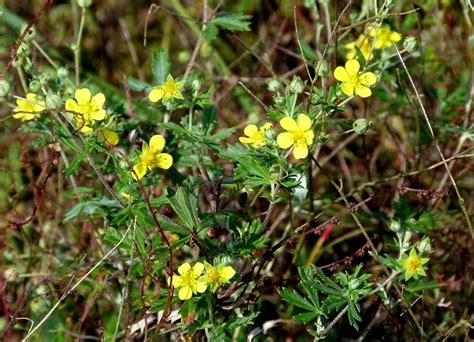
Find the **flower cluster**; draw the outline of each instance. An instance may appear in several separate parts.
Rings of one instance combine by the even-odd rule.
[[[299,114],[296,120],[288,116],[283,117],[280,121],[280,126],[286,131],[279,133],[276,140],[278,147],[285,149],[293,148],[292,152],[295,159],[305,159],[308,155],[308,146],[313,143],[314,133],[312,130],[312,120],[305,114]],[[239,137],[240,142],[247,144],[255,148],[267,145],[266,131],[272,127],[272,124],[267,123],[259,128],[255,125],[247,125],[244,130],[245,137]]]
[[[230,279],[237,273],[231,266],[220,265],[214,266],[206,262],[202,263],[198,261],[193,267],[188,263],[182,264],[178,269],[178,275],[173,275],[172,280],[172,284],[174,287],[179,289],[178,296],[180,300],[187,300],[197,293],[203,293],[210,287],[211,292],[215,292],[220,285],[229,283]],[[202,273],[205,271],[204,276]]]
[[[360,64],[357,60],[357,49],[359,49],[365,60],[370,62],[374,57],[373,50],[379,50],[392,47],[396,43],[401,41],[402,37],[400,33],[391,30],[389,26],[386,25],[381,27],[370,27],[368,35],[360,34],[356,41],[346,44],[345,47],[347,51],[345,56],[347,60],[344,67],[338,66],[334,72],[334,76],[338,81],[342,82],[341,91],[348,96],[359,96],[363,98],[369,97],[372,93],[369,87],[373,86],[377,81],[376,76],[371,72],[360,73]]]

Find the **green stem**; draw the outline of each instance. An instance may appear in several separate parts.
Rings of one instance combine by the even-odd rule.
[[[85,19],[86,9],[83,7],[81,10],[81,16],[79,28],[77,36],[76,43],[74,49],[75,64],[76,86],[79,86],[80,82],[80,61],[81,43],[83,32]]]

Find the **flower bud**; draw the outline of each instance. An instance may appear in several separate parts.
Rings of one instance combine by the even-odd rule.
[[[355,120],[353,124],[353,128],[356,134],[362,135],[366,133],[371,125],[373,124],[373,122],[364,118],[360,118],[356,120]]]
[[[25,57],[29,55],[30,53],[30,47],[24,42],[22,42],[19,46],[16,53],[18,57]]]
[[[190,55],[188,51],[183,51],[179,52],[178,56],[178,60],[180,63],[184,63],[186,62],[190,59]]]
[[[45,103],[46,101],[46,107],[49,109],[56,109],[61,107],[62,106],[62,102],[60,97],[57,95],[53,93],[49,92],[46,96]]]
[[[192,89],[196,92],[201,88],[202,82],[198,79],[194,79],[191,84]]]
[[[404,48],[407,52],[412,53],[417,52],[419,49],[419,44],[417,38],[413,36],[409,36],[411,37],[408,37],[404,40],[403,45]]]
[[[277,92],[279,90],[280,86],[280,82],[278,80],[274,79],[273,79],[267,82],[267,89],[272,92]]]
[[[431,252],[431,245],[429,237],[424,237],[421,242],[420,241],[417,247],[418,251],[422,254],[426,254],[430,252]]]
[[[59,67],[56,71],[56,73],[57,77],[62,78],[66,78],[68,76],[68,72],[69,73],[67,68],[63,67]]]
[[[329,71],[329,67],[327,61],[323,59],[320,59],[316,64],[316,72],[318,77],[325,77],[327,76]]]
[[[292,80],[290,84],[290,89],[296,94],[302,93],[304,88],[304,84],[303,83],[299,77],[295,76]]]
[[[8,82],[5,80],[0,80],[0,97],[3,97],[7,96],[10,90],[10,86]]]
[[[30,82],[28,87],[30,91],[34,93],[38,92],[41,88],[41,82],[39,80],[35,79]]]
[[[391,220],[390,224],[389,225],[390,230],[391,230],[396,233],[400,231],[401,227],[401,225],[400,221],[396,220]]]
[[[113,145],[117,145],[119,141],[119,137],[117,133],[107,128],[104,128],[102,131],[105,139],[108,144]]]
[[[92,2],[92,0],[76,0],[78,6],[82,8],[86,8],[90,6],[91,6]]]

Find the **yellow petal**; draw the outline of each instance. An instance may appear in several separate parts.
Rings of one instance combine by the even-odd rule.
[[[308,144],[309,145],[313,143],[314,136],[314,132],[311,130],[309,130],[304,133],[304,135],[306,144]]]
[[[102,107],[105,102],[105,97],[103,93],[97,93],[92,99],[101,109]]]
[[[360,65],[358,61],[354,59],[350,59],[345,63],[345,67],[346,71],[349,76],[357,75],[358,71],[359,73]]]
[[[193,271],[195,275],[200,276],[204,269],[204,265],[202,263],[198,262],[193,266]]]
[[[285,132],[284,133],[280,133],[277,137],[277,144],[280,148],[285,149],[286,149],[293,145],[294,141],[293,133]]]
[[[106,111],[104,109],[100,109],[100,110],[95,111],[91,113],[90,112],[90,117],[95,120],[99,121],[104,119],[106,115]]]
[[[187,300],[191,298],[192,296],[192,291],[191,287],[187,286],[183,286],[180,290],[178,294],[178,296],[180,300]]]
[[[150,92],[148,97],[151,102],[156,102],[160,101],[163,97],[165,93],[163,89],[159,87],[156,87]]]
[[[341,90],[345,95],[349,96],[353,96],[354,94],[354,86],[349,82],[344,82],[343,84],[342,82]]]
[[[226,281],[230,280],[236,273],[236,271],[230,266],[225,266],[220,273],[221,277]]]
[[[178,269],[178,273],[181,275],[185,275],[185,273],[187,273],[191,268],[190,264],[189,263],[185,263],[181,265]]]
[[[294,131],[298,129],[296,122],[293,118],[286,116],[280,120],[280,124],[282,128],[288,131]]]
[[[81,133],[87,133],[85,134],[92,133],[93,131],[93,129],[91,127],[87,126],[83,126],[80,130]]]
[[[37,95],[34,93],[27,93],[26,95],[26,99],[30,100],[30,102],[35,102],[36,100]]]
[[[207,283],[203,281],[198,281],[196,285],[196,288],[197,292],[202,293],[204,293],[206,291],[207,287]]]
[[[369,86],[374,85],[377,81],[376,75],[371,72],[367,72],[363,74],[359,77],[359,79],[360,83],[365,86]]]
[[[176,98],[177,99],[184,99],[183,95],[181,93],[179,90],[177,90],[173,92],[172,97]]]
[[[312,123],[311,119],[306,115],[304,114],[299,114],[297,120],[297,124],[300,129],[304,131],[309,130],[311,129]]]
[[[163,149],[165,145],[165,139],[163,136],[159,135],[154,135],[150,140],[149,146],[152,153],[159,152],[161,152]]]
[[[349,77],[348,73],[347,72],[343,67],[339,66],[334,70],[334,76],[336,80],[343,82],[348,81]],[[354,56],[355,56],[355,52],[351,55]]]
[[[253,143],[253,139],[246,137],[239,137],[239,141],[242,143],[249,144]]]
[[[82,104],[89,103],[91,98],[91,93],[89,89],[85,88],[80,88],[82,89],[77,89],[75,93],[75,97],[78,103],[78,104]]]
[[[261,127],[265,130],[272,128],[272,124],[271,123],[267,123],[265,124]]]
[[[115,146],[116,145],[117,145],[119,141],[119,137],[117,133],[109,129],[105,128],[103,130],[104,137],[107,142],[108,143]]]
[[[133,168],[133,170],[136,172],[134,173],[132,171],[132,177],[136,180],[142,179],[144,175],[145,175],[147,170],[147,166],[146,163],[140,160]],[[135,176],[135,174],[136,173],[137,176]]]
[[[400,41],[402,38],[401,34],[397,32],[392,32],[390,35],[390,40],[391,42],[395,42],[395,43]]]
[[[172,156],[166,153],[161,153],[157,155],[155,159],[155,163],[156,167],[163,169],[168,169],[172,166],[173,160]]]
[[[76,101],[72,99],[67,99],[65,103],[65,108],[67,111],[78,112],[80,111],[80,108]]]
[[[183,281],[182,277],[177,275],[173,275],[172,283],[174,287],[181,287],[183,283]],[[170,279],[169,277],[168,279]]]
[[[308,149],[306,145],[298,145],[300,146],[295,146],[295,147],[293,151],[293,156],[297,159],[303,159],[307,157],[308,153]]]
[[[258,132],[258,129],[256,125],[252,124],[248,125],[247,125],[244,130],[244,134],[249,137],[251,137],[256,133]]]
[[[371,96],[372,93],[370,89],[369,88],[362,85],[357,85],[355,89],[355,93],[359,96],[363,98],[367,98],[367,97]]]

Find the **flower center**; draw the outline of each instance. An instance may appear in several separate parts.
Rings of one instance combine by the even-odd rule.
[[[265,136],[264,132],[259,131],[255,133],[252,138],[254,140],[254,144],[259,144],[259,145],[264,143],[264,140]]]
[[[293,138],[296,146],[299,146],[306,145],[305,131],[301,130],[297,130],[293,132]]]
[[[166,93],[170,93],[171,94],[175,93],[178,89],[178,88],[175,83],[171,81],[167,81],[165,84],[164,89]]]
[[[213,270],[208,274],[208,278],[210,282],[214,283],[218,283],[220,278],[219,273],[217,270]]]
[[[359,83],[359,76],[357,75],[350,75],[349,78],[349,83],[353,85],[354,87],[358,85]]]
[[[412,271],[416,271],[419,268],[420,264],[419,260],[415,258],[408,261],[407,268]]]

